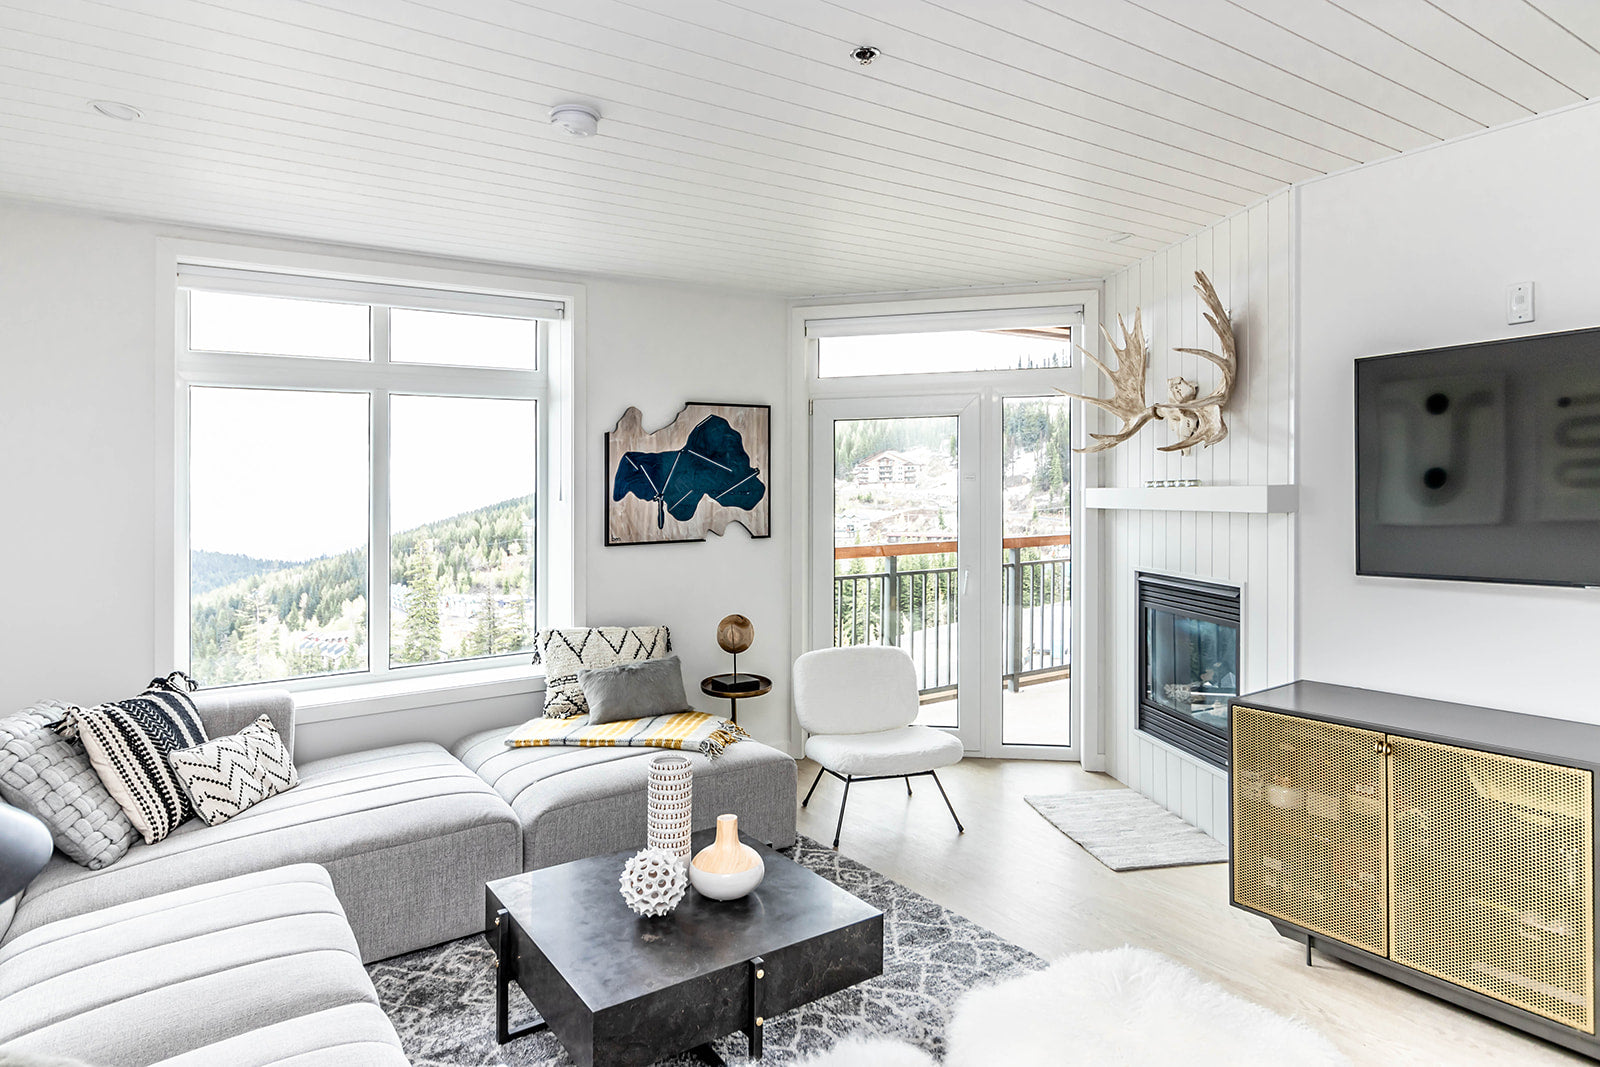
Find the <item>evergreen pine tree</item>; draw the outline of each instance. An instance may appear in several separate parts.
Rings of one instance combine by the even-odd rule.
[[[421,663],[440,659],[442,643],[439,607],[439,595],[432,542],[423,541],[413,551],[407,572],[407,613],[405,623],[406,637],[397,660],[404,663]]]

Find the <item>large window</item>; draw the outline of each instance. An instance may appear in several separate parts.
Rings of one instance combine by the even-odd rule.
[[[187,653],[187,669],[203,686],[296,680],[345,681],[441,672],[522,660],[542,620],[541,587],[545,554],[540,517],[546,477],[550,328],[565,313],[561,302],[509,295],[400,286],[201,266],[179,266],[178,309],[181,531],[186,599],[177,647]]]

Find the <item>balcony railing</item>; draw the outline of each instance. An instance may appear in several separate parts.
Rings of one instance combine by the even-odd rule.
[[[923,697],[936,696],[955,689],[958,647],[956,598],[959,584],[957,567],[900,568],[901,557],[955,554],[959,544],[954,540],[836,547],[834,559],[884,558],[885,570],[834,576],[833,645],[894,645],[905,649],[916,664]],[[1070,666],[1070,558],[1022,559],[1023,549],[1070,546],[1070,534],[1004,538],[1006,558],[1002,568],[1005,684],[1014,692],[1029,678],[1065,674]]]

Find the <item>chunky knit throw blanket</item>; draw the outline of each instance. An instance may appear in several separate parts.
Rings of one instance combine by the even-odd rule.
[[[506,745],[513,747],[561,746],[592,747],[650,747],[696,751],[712,759],[718,758],[727,746],[750,737],[743,729],[731,721],[702,712],[687,711],[672,714],[593,725],[582,718],[534,718],[512,732],[506,737]]]

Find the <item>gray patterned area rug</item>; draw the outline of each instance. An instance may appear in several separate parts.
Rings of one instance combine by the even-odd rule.
[[[946,1022],[958,998],[969,989],[1044,968],[1045,961],[879,873],[802,837],[789,856],[885,913],[885,968],[882,976],[766,1021],[763,1060],[749,1061],[745,1036],[736,1033],[715,1044],[728,1064],[788,1064],[825,1049],[847,1034],[890,1035],[942,1056]],[[415,1067],[561,1067],[572,1062],[547,1030],[500,1046],[495,1043],[492,956],[484,938],[474,936],[377,963],[368,968],[382,1004]],[[513,990],[511,1026],[515,1028],[533,1017],[526,1000]],[[702,1062],[686,1055],[661,1059],[657,1067],[685,1067]]]
[[[1027,803],[1106,866],[1115,871],[1124,871],[1227,862],[1227,851],[1221,843],[1132,789],[1105,789],[1048,796],[1032,795],[1024,797]]]

